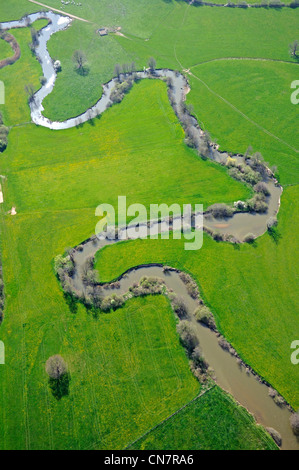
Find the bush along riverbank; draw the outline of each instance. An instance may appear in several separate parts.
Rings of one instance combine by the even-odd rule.
[[[207,2],[199,0],[184,0],[185,2],[195,6],[205,6],[218,7],[237,8],[241,8],[245,9],[250,8],[263,8],[267,9],[270,8],[278,9],[286,7],[290,8],[295,9],[299,7],[299,0],[293,0],[289,3],[285,3],[278,0],[263,0],[259,3],[248,3],[244,0],[239,1],[236,3],[229,1],[226,3],[219,3]]]

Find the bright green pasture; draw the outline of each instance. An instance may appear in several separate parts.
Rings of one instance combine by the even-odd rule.
[[[7,126],[18,125],[31,121],[30,112],[24,88],[27,84],[32,84],[37,91],[41,86],[39,79],[42,74],[42,70],[40,64],[30,50],[29,45],[31,41],[30,28],[23,28],[21,29],[14,29],[10,31],[20,45],[21,49],[21,57],[15,64],[8,66],[0,70],[0,80],[3,81],[5,88],[5,106],[0,106],[0,110],[3,115],[4,122]],[[46,25],[46,20],[39,20],[33,25],[37,30]],[[0,57],[5,58],[13,55],[10,47],[10,53]]]
[[[13,128],[10,133],[10,140],[15,143],[7,148],[1,167],[7,178],[5,185],[5,207],[8,211],[14,204],[20,213],[88,208],[94,211],[100,203],[110,203],[117,209],[117,196],[127,195],[128,203],[141,203],[147,206],[152,203],[202,203],[206,206],[216,202],[230,202],[250,196],[249,189],[228,177],[225,169],[215,164],[203,161],[183,143],[183,131],[168,101],[165,84],[157,80],[147,80],[135,85],[131,92],[120,105],[116,105],[107,111],[100,120],[95,119],[93,124],[87,123],[81,128],[55,132],[32,125]]]
[[[241,450],[260,450],[264,449],[273,450],[276,446],[273,441],[265,431],[261,427],[257,427],[252,416],[247,413],[244,409],[236,405],[232,398],[225,393],[220,388],[216,387],[207,392],[207,393],[190,404],[184,409],[135,443],[129,448],[139,450]]]
[[[37,5],[26,0],[10,0],[1,2],[0,11],[0,22],[10,21],[13,20],[17,20],[27,14],[37,12],[46,9]],[[45,2],[40,2],[43,3]]]
[[[215,58],[230,57],[255,57],[277,59],[290,61],[289,44],[298,38],[298,10],[285,9],[278,11],[259,9],[241,10],[237,9],[204,7],[198,8],[189,6],[184,2],[165,3],[161,0],[155,0],[147,4],[146,12],[137,8],[135,0],[128,0],[124,2],[109,2],[109,8],[102,2],[97,2],[98,7],[89,10],[98,18],[92,18],[97,24],[91,24],[75,21],[68,30],[53,35],[49,43],[49,51],[52,57],[60,59],[62,64],[62,71],[59,75],[53,93],[44,100],[45,115],[53,120],[61,120],[80,114],[99,99],[102,91],[101,85],[114,77],[114,64],[135,61],[137,69],[143,69],[147,64],[149,57],[154,56],[157,60],[158,67],[167,67],[181,70]],[[85,76],[79,76],[72,61],[73,52],[77,49],[84,51],[87,57],[89,74]],[[127,37],[121,37],[111,34],[105,37],[99,37],[95,30],[102,25],[111,26],[122,26],[122,33]],[[159,22],[151,13],[157,2],[159,6]],[[120,13],[114,16],[112,12],[118,8],[121,12],[125,3],[125,17]],[[135,17],[143,11],[139,22]],[[129,3],[132,9],[132,16],[130,14]],[[144,30],[143,20],[147,26]],[[216,73],[221,75],[221,69]]]
[[[99,252],[97,264],[103,282],[116,278],[132,266],[156,262],[172,266],[191,273],[197,280],[204,298],[214,313],[219,329],[233,345],[246,363],[275,387],[291,404],[296,410],[299,406],[299,383],[298,366],[292,364],[290,359],[292,342],[299,336],[298,314],[299,310],[298,281],[298,265],[295,261],[299,255],[297,235],[299,227],[298,206],[299,186],[285,188],[283,195],[278,229],[281,236],[277,244],[266,234],[253,245],[243,245],[238,248],[226,243],[217,243],[207,236],[204,237],[204,243],[201,251],[184,251],[183,241],[171,240],[139,240],[135,242],[124,242]]]
[[[281,184],[297,183],[299,179],[298,161],[299,157],[299,136],[294,130],[294,125],[298,117],[298,105],[291,104],[291,84],[298,75],[298,65],[294,64],[266,61],[242,60],[220,60],[197,66],[191,69],[192,76],[190,77],[191,91],[187,101],[193,104],[199,121],[204,123],[204,127],[209,130],[213,137],[217,138],[221,149],[244,153],[249,144],[253,147],[254,151],[260,151],[269,164],[277,166]]]

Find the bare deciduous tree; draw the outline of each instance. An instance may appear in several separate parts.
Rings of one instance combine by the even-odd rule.
[[[289,46],[290,54],[291,56],[296,58],[298,56],[299,46],[298,40],[296,40],[291,44]]]
[[[83,70],[85,65],[87,61],[84,52],[77,50],[76,50],[73,55],[73,62],[78,66],[76,67],[80,70]]]
[[[156,60],[152,57],[151,57],[148,62],[148,65],[151,71],[151,72],[155,71],[156,67]]]
[[[122,68],[120,64],[116,64],[114,68],[114,73],[117,78],[119,78],[122,70]]]

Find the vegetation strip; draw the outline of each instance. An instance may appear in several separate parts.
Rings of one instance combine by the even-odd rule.
[[[15,54],[11,57],[6,59],[2,59],[0,62],[0,69],[13,64],[20,58],[21,54],[20,46],[19,45],[15,38],[10,34],[6,33],[1,33],[1,29],[0,32],[0,39],[1,39],[7,42],[12,48]]]
[[[132,442],[125,447],[124,450],[127,450],[134,446],[135,444],[143,439],[152,432],[164,424],[189,406],[193,403],[200,399],[202,397],[215,387],[216,387],[216,385],[212,385],[207,389],[201,391],[199,395],[198,395],[169,416],[159,423],[152,428],[147,431],[142,435]]]

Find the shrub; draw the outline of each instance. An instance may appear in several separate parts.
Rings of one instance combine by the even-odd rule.
[[[63,257],[62,255],[59,255],[55,257],[54,262],[54,269],[56,274],[60,277],[61,273],[61,271],[65,272],[68,276],[72,277],[74,273],[74,265],[72,260],[70,256]]]
[[[95,286],[99,281],[98,276],[98,271],[97,271],[93,269],[89,269],[83,274],[82,279],[84,283],[91,286]]]
[[[290,422],[293,432],[296,436],[299,436],[299,412],[292,414],[290,418]]]
[[[268,431],[266,432],[268,432],[275,442],[279,447],[282,445],[282,438],[280,434],[274,429],[270,427],[269,427],[265,429]]]
[[[112,296],[104,298],[101,304],[101,310],[105,312],[107,312],[111,310],[111,309],[115,310],[123,306],[123,305],[125,301],[124,297],[114,294]]]
[[[212,329],[216,327],[214,319],[212,314],[208,307],[207,307],[203,304],[198,307],[194,314],[197,321],[202,323]]]
[[[230,346],[228,342],[224,339],[226,338],[220,337],[218,340],[218,342],[221,348],[227,351],[231,350],[230,349]]]
[[[267,186],[264,182],[258,182],[254,187],[255,192],[264,194],[265,196],[269,196],[270,194],[269,190]]]
[[[265,197],[263,193],[256,193],[253,198],[248,201],[248,209],[253,212],[264,213],[267,211],[268,207],[267,203],[265,201]]]
[[[177,331],[180,337],[181,342],[182,344],[186,349],[189,355],[191,355],[196,346],[198,346],[199,343],[195,333],[194,329],[187,320],[182,320],[177,326]]]
[[[253,243],[255,239],[254,235],[251,233],[250,233],[246,235],[244,239],[244,242],[247,243]]]
[[[202,372],[206,372],[209,366],[208,365],[202,354],[201,350],[199,346],[196,346],[193,352],[192,353],[191,357],[195,366],[200,368]]]
[[[175,297],[173,300],[172,305],[175,312],[178,316],[181,319],[185,318],[188,314],[188,311],[185,303],[182,297]]]
[[[233,213],[233,209],[225,204],[220,204],[222,203],[218,204],[215,204],[211,206],[210,206],[209,210],[214,217],[217,218],[221,218],[232,217]]]
[[[133,84],[133,80],[127,79],[129,80],[124,81],[121,83],[116,84],[111,93],[110,98],[113,103],[118,103],[122,101],[124,97],[125,94],[132,88]]]
[[[274,389],[270,387],[268,391],[269,396],[274,399],[275,397],[276,395],[277,397],[277,391]]]

